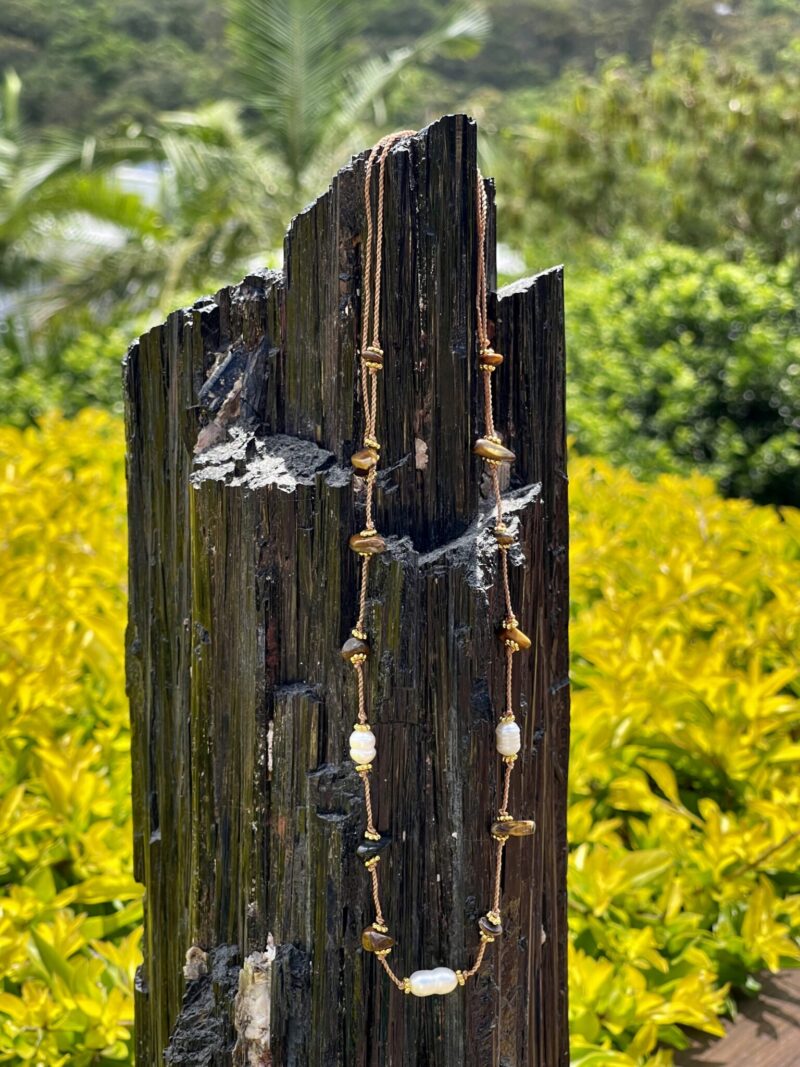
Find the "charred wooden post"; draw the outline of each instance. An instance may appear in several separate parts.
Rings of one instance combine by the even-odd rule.
[[[340,171],[327,192],[292,221],[285,240],[285,271],[259,273],[171,317],[134,344],[125,363],[130,529],[130,605],[127,664],[132,719],[136,873],[146,887],[144,958],[136,993],[137,1063],[150,1064],[400,1067],[559,1067],[568,1063],[566,994],[566,783],[568,750],[567,533],[562,275],[558,267],[501,290],[491,301],[496,347],[507,359],[496,377],[498,425],[507,427],[517,459],[504,497],[519,531],[519,547],[511,553],[513,598],[533,646],[516,673],[523,742],[509,810],[537,822],[536,834],[507,846],[503,885],[503,937],[491,946],[480,974],[452,995],[421,1000],[398,993],[359,943],[371,915],[368,882],[355,854],[364,825],[362,788],[346,749],[356,707],[352,676],[338,651],[355,617],[356,559],[346,541],[360,526],[362,499],[353,489],[348,458],[357,446],[357,351],[365,154]],[[493,630],[501,614],[489,517],[490,495],[471,447],[483,424],[474,338],[476,127],[460,115],[443,118],[392,151],[387,168],[382,434],[384,459],[377,497],[379,529],[394,536],[374,569],[371,612],[375,649],[369,699],[381,752],[373,777],[377,824],[395,839],[381,867],[384,902],[397,943],[391,961],[401,974],[436,964],[468,965],[477,944],[477,921],[491,899],[492,821],[502,774],[492,735],[503,675]],[[495,278],[493,187],[490,182],[489,279]]]

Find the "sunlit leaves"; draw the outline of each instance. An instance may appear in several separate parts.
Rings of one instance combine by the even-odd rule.
[[[796,774],[800,712],[800,666],[795,655],[800,635],[800,513],[789,508],[781,512],[716,497],[710,479],[667,476],[648,486],[601,461],[574,457],[571,465],[573,706],[569,825],[570,839],[571,1012],[574,1063],[641,1067],[672,1062],[660,1045],[683,1045],[682,1026],[718,1035],[730,985],[744,985],[749,974],[800,963],[800,789]]]
[[[119,421],[89,410],[71,422],[54,416],[44,419],[41,431],[0,428],[0,1062],[46,1067],[129,1061],[132,1017],[132,985],[140,938],[141,888],[132,879],[128,721],[123,676],[125,549],[123,443]]]

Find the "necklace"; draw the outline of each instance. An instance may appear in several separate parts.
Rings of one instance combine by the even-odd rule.
[[[503,355],[493,350],[488,336],[485,252],[487,201],[482,174],[476,170],[477,282],[476,302],[478,365],[483,381],[484,435],[477,440],[472,451],[484,460],[491,479],[495,511],[494,537],[498,551],[506,614],[497,633],[505,658],[505,707],[495,729],[496,747],[504,766],[501,804],[489,831],[495,844],[493,901],[490,909],[478,919],[479,944],[471,967],[456,970],[441,966],[398,977],[387,960],[395,942],[386,923],[381,905],[378,869],[382,854],[392,839],[375,828],[369,775],[377,753],[376,738],[367,716],[365,674],[370,652],[366,623],[370,561],[385,550],[386,542],[374,526],[373,498],[381,447],[377,436],[378,377],[385,364],[379,329],[381,290],[385,165],[391,148],[400,140],[414,135],[416,131],[404,130],[387,135],[374,145],[367,160],[364,189],[366,216],[361,317],[360,377],[364,424],[362,448],[351,457],[354,475],[366,480],[365,527],[349,538],[349,546],[361,559],[359,616],[342,648],[342,657],[354,667],[358,699],[358,716],[349,740],[349,754],[363,783],[367,824],[357,854],[370,876],[375,919],[361,934],[362,948],[373,953],[394,985],[405,993],[420,996],[449,993],[478,973],[488,945],[502,934],[501,907],[501,882],[504,848],[509,838],[531,835],[535,828],[532,820],[515,820],[508,811],[511,774],[521,746],[520,730],[512,707],[514,653],[530,648],[531,641],[519,628],[511,600],[507,554],[516,539],[505,524],[498,467],[514,461],[514,454],[502,444],[493,420],[492,375],[503,362]],[[373,239],[371,188],[373,168],[378,165],[378,203]]]

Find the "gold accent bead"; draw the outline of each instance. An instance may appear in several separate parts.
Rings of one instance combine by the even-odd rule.
[[[488,943],[494,943],[495,938],[491,935],[482,930],[480,932],[480,941]]]
[[[508,840],[509,835],[496,832],[493,829],[491,833],[492,838],[499,842],[504,843]]]
[[[372,927],[379,932],[384,933],[388,932],[388,926],[377,921],[372,922]]]
[[[374,868],[380,861],[380,856],[372,856],[371,858],[367,859],[364,863],[365,868],[370,869]]]
[[[374,955],[377,957],[382,958],[386,956],[391,952],[391,948],[380,950],[375,950]]]
[[[373,841],[377,841],[381,840],[381,834],[376,831],[365,830],[364,834],[363,836],[367,839]]]
[[[356,771],[360,773],[369,772],[373,764],[369,763],[367,764],[356,764],[355,767]]]
[[[402,979],[402,986],[404,994],[411,994],[411,985],[409,976]]]
[[[517,753],[512,755],[507,755],[502,757],[502,761],[507,764],[513,764],[517,759]]]
[[[357,722],[353,724],[353,730],[361,732],[369,732],[371,728],[369,724],[365,722]]]
[[[484,372],[493,373],[496,369],[496,367],[485,363],[479,363],[479,369]]]
[[[370,448],[379,452],[381,446],[377,439],[372,436],[364,436],[364,446]]]
[[[492,922],[499,923],[501,919],[499,912],[492,909],[486,913],[486,917]]]
[[[466,981],[463,971],[458,968],[455,972],[459,985],[464,986]]]
[[[498,816],[499,821],[513,821],[513,816],[508,813],[503,813]]]
[[[351,630],[352,636],[360,640],[367,640],[367,634],[356,627]]]
[[[507,724],[511,723],[515,721],[515,716],[513,712],[507,712],[499,719],[499,723],[503,724]]]

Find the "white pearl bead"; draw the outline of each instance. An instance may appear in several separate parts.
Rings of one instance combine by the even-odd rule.
[[[349,751],[350,757],[356,764],[365,764],[370,763],[376,758],[376,739],[374,734],[371,730],[365,731],[360,731],[354,730],[351,734],[349,740]]]
[[[458,983],[457,977],[454,971],[445,967],[440,967],[429,970],[419,970],[414,972],[409,976],[411,994],[421,997],[439,994],[445,994],[454,990]]]
[[[516,722],[509,723],[499,723],[496,728],[496,743],[497,751],[502,755],[514,755],[518,753],[521,747],[521,741],[520,728]]]

